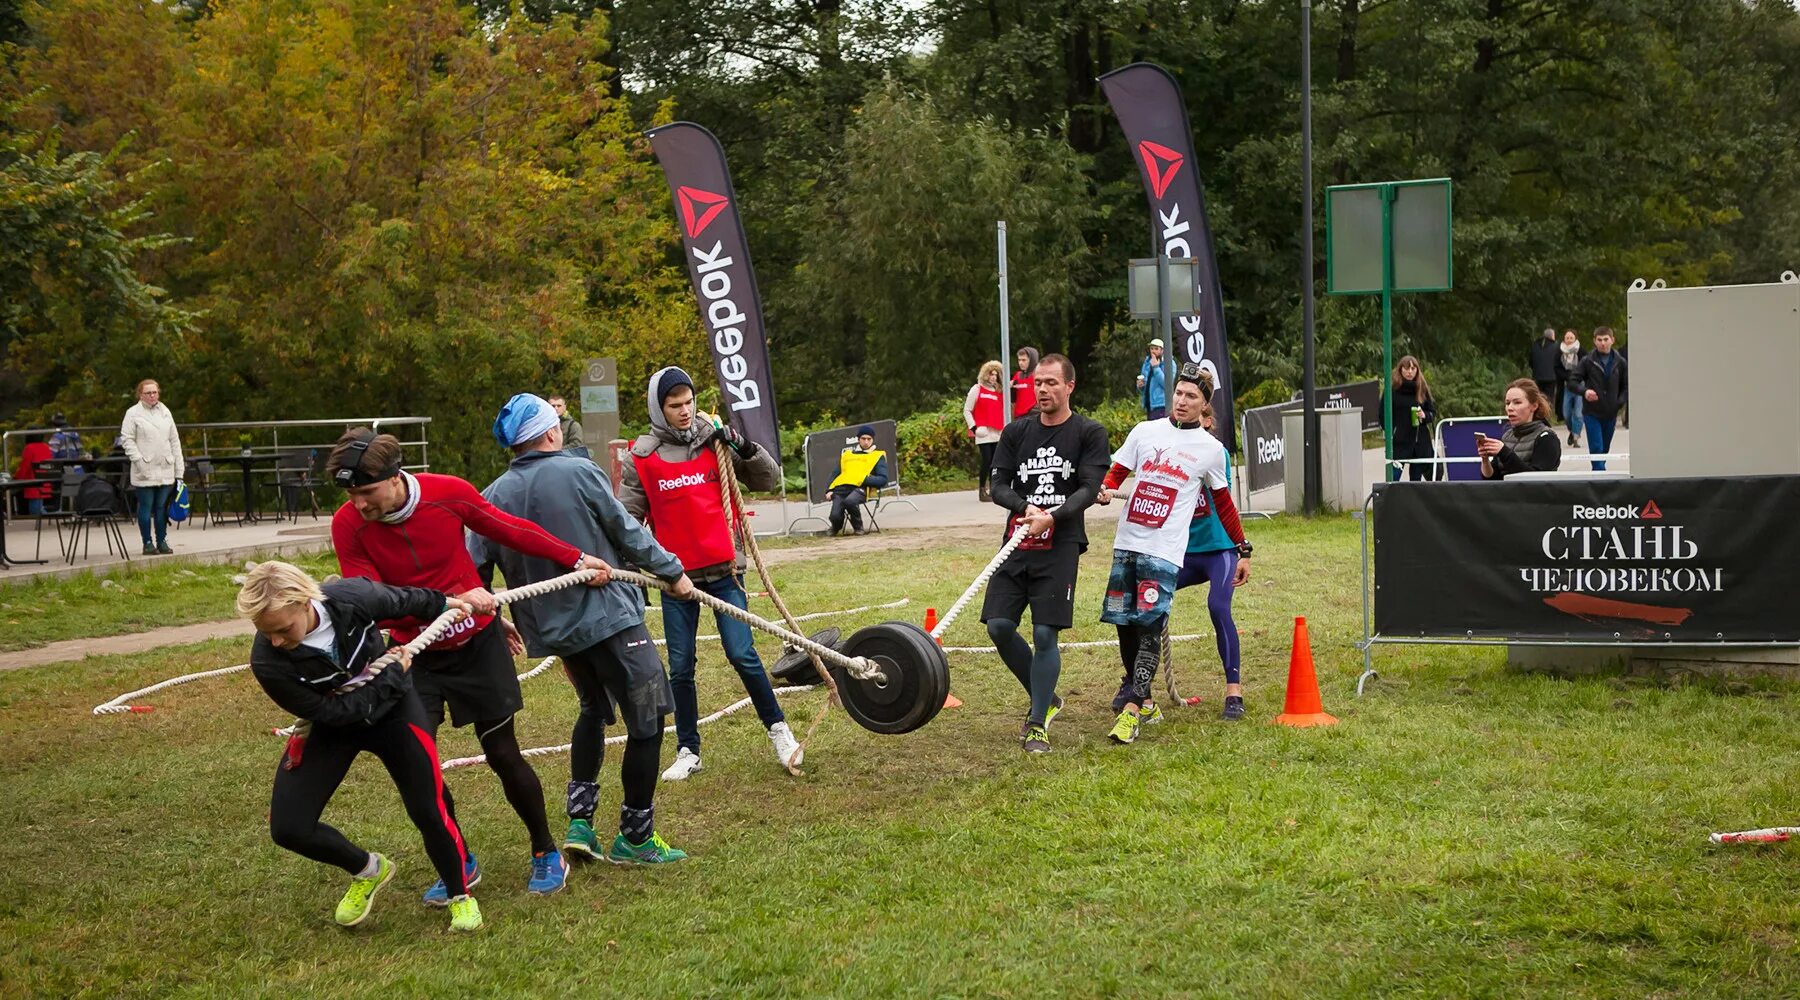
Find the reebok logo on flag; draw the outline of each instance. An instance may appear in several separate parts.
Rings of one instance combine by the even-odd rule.
[[[1153,194],[1158,200],[1162,199],[1172,179],[1183,163],[1183,156],[1176,151],[1148,140],[1139,142],[1139,151],[1145,168],[1148,173]]]
[[[1644,505],[1640,514],[1640,519],[1661,519],[1663,515],[1658,506],[1654,500],[1649,500]]]
[[[677,193],[685,231],[689,239],[695,239],[730,203],[725,196],[686,186],[680,186]]]

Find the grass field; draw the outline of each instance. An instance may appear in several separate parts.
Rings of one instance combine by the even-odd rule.
[[[228,641],[0,674],[0,996],[1058,996],[1779,997],[1800,995],[1793,857],[1787,848],[1709,848],[1705,833],[1800,819],[1791,720],[1800,690],[1771,685],[1733,696],[1706,687],[1563,681],[1508,672],[1496,651],[1418,647],[1380,657],[1385,680],[1357,701],[1356,524],[1337,519],[1253,525],[1256,577],[1237,599],[1253,723],[1217,722],[1219,679],[1210,642],[1177,646],[1179,678],[1207,700],[1123,748],[1104,740],[1118,664],[1112,649],[1070,652],[1051,754],[1027,759],[1016,746],[1024,695],[992,655],[952,655],[954,690],[966,703],[909,737],[875,737],[834,712],[809,748],[804,779],[781,773],[748,712],[704,729],[706,771],[658,790],[659,829],[694,858],[664,871],[578,867],[565,893],[543,900],[524,894],[524,835],[485,768],[450,773],[467,834],[488,875],[478,894],[489,926],[464,939],[416,900],[434,876],[379,764],[360,761],[326,816],[361,844],[391,853],[401,868],[367,925],[348,933],[330,923],[343,875],[273,848],[264,828],[268,783],[281,746],[266,730],[287,721],[242,674],[159,692],[152,714],[91,718],[91,705],[168,676],[243,661],[245,644]],[[916,550],[791,562],[777,576],[797,613],[912,597],[906,617],[947,606],[993,545],[919,538]],[[1308,615],[1333,730],[1275,728],[1294,614]],[[565,743],[574,697],[554,672],[526,683],[525,744]],[[702,645],[702,711],[742,696],[714,643]],[[1104,580],[1105,538],[1084,561],[1078,619],[1093,622]],[[566,757],[538,760],[557,832]],[[1177,632],[1205,630],[1204,602],[1192,591],[1177,601]],[[822,704],[812,692],[786,702],[799,732]],[[984,633],[974,614],[957,622],[948,642],[974,646]],[[477,752],[465,730],[445,736],[445,757]],[[603,776],[601,819],[616,812],[617,778]],[[1067,638],[1108,638],[1109,628],[1088,622]]]

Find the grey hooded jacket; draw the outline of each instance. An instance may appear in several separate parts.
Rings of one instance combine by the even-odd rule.
[[[592,462],[563,452],[532,451],[516,457],[506,471],[482,492],[499,509],[535,522],[553,535],[614,566],[635,566],[665,581],[676,581],[683,571],[678,559],[663,548],[613,495],[606,477]],[[600,587],[574,586],[512,605],[513,616],[533,657],[578,653],[628,627],[644,622],[644,596],[637,586],[614,582]],[[486,580],[492,564],[497,563],[511,587],[563,576],[569,567],[527,555],[470,532],[465,533],[467,549]]]
[[[653,398],[661,370],[650,376],[646,398],[652,431],[636,439],[629,450],[633,458],[645,458],[654,453],[664,461],[676,463],[692,460],[708,447],[705,443],[714,428],[697,416],[686,433],[678,432],[667,423],[659,401]],[[768,491],[779,489],[782,481],[780,466],[772,455],[754,443],[746,443],[746,455],[728,448],[734,472],[742,487],[749,490]],[[628,461],[623,466],[619,488],[619,498],[631,515],[641,521],[648,517],[649,504],[634,462]],[[745,558],[740,545],[735,560],[713,566],[688,568],[689,578],[698,584],[744,573]]]

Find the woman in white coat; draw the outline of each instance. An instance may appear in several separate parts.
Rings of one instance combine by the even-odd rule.
[[[130,480],[137,496],[137,518],[145,554],[171,554],[173,550],[167,545],[168,508],[177,483],[183,477],[185,466],[176,424],[171,412],[160,400],[160,386],[155,380],[145,379],[137,385],[138,404],[131,407],[124,416],[121,428],[121,445],[130,460]]]

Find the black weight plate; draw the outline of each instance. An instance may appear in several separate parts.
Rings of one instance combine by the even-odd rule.
[[[882,681],[858,680],[841,667],[831,667],[844,708],[855,721],[871,731],[889,736],[911,732],[932,719],[941,709],[949,687],[947,660],[940,646],[922,628],[907,622],[888,622],[859,630],[840,648],[847,656],[870,658],[884,674]]]
[[[769,671],[769,675],[790,685],[807,685],[820,683],[822,679],[814,668],[809,654],[803,649],[789,648]],[[809,636],[813,641],[832,649],[838,648],[841,634],[837,627],[828,627]]]

